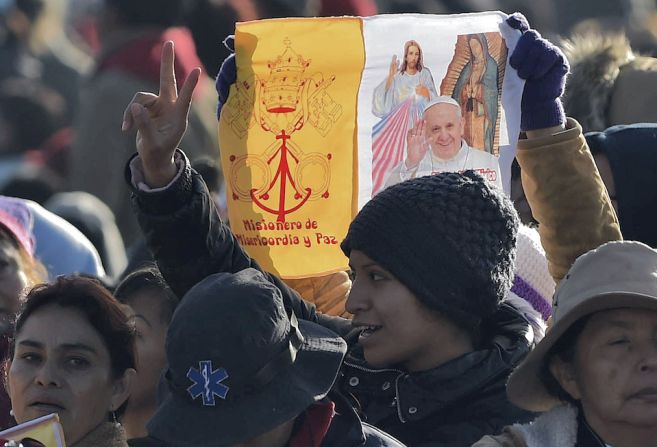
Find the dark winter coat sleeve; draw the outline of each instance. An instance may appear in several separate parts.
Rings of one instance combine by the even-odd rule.
[[[201,176],[192,169],[183,153],[182,155],[179,176],[165,188],[153,191],[143,191],[133,185],[130,161],[126,168],[126,179],[132,190],[133,206],[146,241],[163,276],[174,291],[181,299],[192,286],[212,273],[223,272],[237,272],[250,267],[263,271],[254,259],[249,257],[239,244],[230,229],[221,219],[217,211]],[[282,293],[287,308],[294,311],[298,318],[316,322],[342,335],[351,330],[350,322],[342,318],[318,314],[314,305],[305,301],[275,275],[263,272]]]

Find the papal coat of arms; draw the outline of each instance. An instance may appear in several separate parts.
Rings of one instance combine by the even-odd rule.
[[[335,75],[326,77],[321,73],[309,74],[310,61],[292,49],[290,40],[286,38],[284,51],[273,60],[268,61],[268,76],[259,78],[254,72],[239,79],[222,112],[231,130],[240,138],[248,138],[248,132],[255,125],[272,136],[272,143],[259,154],[250,154],[229,157],[231,164],[228,171],[228,180],[233,200],[251,201],[261,210],[276,216],[277,221],[284,223],[286,216],[302,208],[307,201],[328,198],[331,175],[331,153],[306,152],[294,142],[294,135],[309,125],[324,138],[342,114],[342,106],[334,101],[327,91],[335,79]]]

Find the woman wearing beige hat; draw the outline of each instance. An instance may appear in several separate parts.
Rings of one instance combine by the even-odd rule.
[[[639,242],[610,242],[584,255],[577,260],[556,292],[554,307],[554,323],[546,336],[510,376],[507,391],[510,400],[519,407],[532,411],[545,413],[529,424],[507,427],[501,436],[483,438],[473,447],[590,447],[657,447],[657,251]]]

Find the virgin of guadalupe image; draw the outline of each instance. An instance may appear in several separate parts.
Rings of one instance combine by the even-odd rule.
[[[372,104],[372,114],[381,119],[373,128],[372,137],[372,181],[373,185],[372,194],[376,194],[385,185],[385,178],[389,170],[403,159],[405,149],[407,132],[421,116],[426,104],[438,95],[430,70],[424,65],[422,48],[416,40],[410,40],[405,43],[403,60],[400,66],[397,56],[393,54],[387,75],[374,90]]]
[[[448,68],[447,74],[441,85],[441,93],[452,97],[461,105],[465,126],[463,138],[470,146],[480,148],[491,154],[498,155],[498,135],[500,112],[500,101],[501,87],[504,74],[504,63],[497,62],[506,60],[507,49],[500,35],[496,33],[458,35],[454,57]]]

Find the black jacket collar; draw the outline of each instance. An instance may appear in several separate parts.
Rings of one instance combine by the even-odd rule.
[[[390,410],[386,411],[373,404],[377,401],[386,401],[384,407],[395,408],[400,422],[418,420],[466,399],[480,396],[488,389],[504,387],[508,376],[513,369],[528,353],[532,345],[533,333],[531,327],[524,317],[513,307],[507,304],[502,304],[490,324],[491,341],[485,348],[469,353],[431,370],[414,373],[406,373],[400,369],[376,369],[368,366],[358,345],[352,346],[345,360],[342,379],[342,390],[354,396],[363,406],[363,410],[370,422],[376,424],[382,419],[390,415]]]

